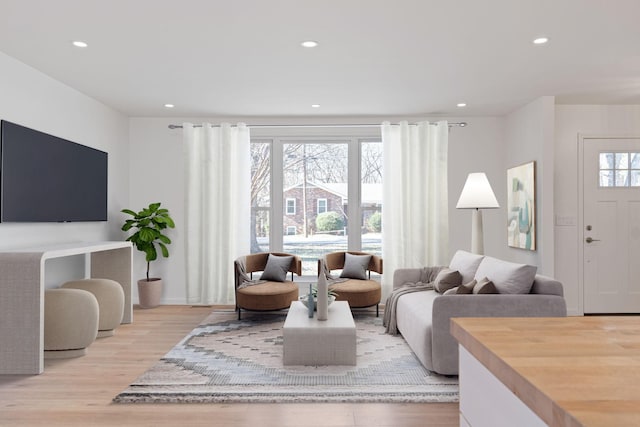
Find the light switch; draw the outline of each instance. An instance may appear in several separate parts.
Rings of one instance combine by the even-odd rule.
[[[577,221],[575,216],[556,215],[555,220],[555,225],[558,226],[575,226],[577,225]]]

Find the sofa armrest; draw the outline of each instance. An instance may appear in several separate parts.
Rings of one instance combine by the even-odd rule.
[[[393,288],[394,290],[399,287],[408,282],[412,282],[414,283],[419,281],[421,276],[422,268],[401,268],[394,271],[393,280]]]
[[[434,299],[432,310],[432,335],[433,367],[436,372],[443,374],[454,375],[458,373],[458,342],[450,333],[450,319],[458,317],[566,317],[566,304],[563,297],[554,295],[542,295],[530,294],[524,295],[504,294],[492,295],[443,295]]]
[[[537,274],[532,285],[530,292],[532,294],[543,294],[552,295],[563,296],[563,288],[562,283],[557,280],[553,278]]]

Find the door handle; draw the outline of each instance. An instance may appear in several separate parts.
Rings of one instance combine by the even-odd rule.
[[[587,243],[591,243],[597,241],[601,241],[598,239],[594,239],[590,237],[588,237],[585,239]]]

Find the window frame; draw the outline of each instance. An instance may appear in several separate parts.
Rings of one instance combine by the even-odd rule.
[[[283,151],[284,144],[297,143],[323,144],[328,143],[346,143],[348,155],[348,189],[349,199],[359,201],[355,203],[349,203],[347,211],[351,230],[361,230],[362,226],[361,207],[361,152],[363,143],[382,143],[382,138],[379,127],[363,128],[335,128],[312,127],[299,129],[260,129],[252,130],[251,142],[271,142],[270,157],[271,176],[270,183],[270,197],[271,203],[269,215],[269,251],[282,251],[284,246],[284,238],[286,227],[283,220],[286,210],[283,181]],[[358,251],[362,248],[361,233],[355,232],[349,232],[347,240],[347,250]]]
[[[633,151],[600,151],[598,155],[598,187],[601,189],[629,189],[640,188],[640,184],[636,185],[632,185],[632,172],[640,172],[640,168],[632,168],[631,161],[633,155],[640,155],[640,153]],[[627,154],[627,168],[620,168],[616,167],[616,161],[615,159],[617,154]],[[614,159],[612,163],[612,168],[602,168],[601,157],[603,154],[608,155],[610,154],[614,156]],[[603,171],[606,171],[612,173],[613,185],[602,185],[602,180],[601,176]],[[626,185],[619,185],[618,186],[616,172],[625,171],[627,172]]]
[[[294,216],[297,214],[297,203],[296,198],[286,198],[285,201],[285,215],[289,215]],[[291,213],[289,210],[289,202],[293,202],[292,206],[293,208]]]
[[[326,198],[319,198],[317,199],[316,200],[316,214],[319,215],[322,213],[324,213],[328,212],[328,199]],[[320,204],[322,202],[324,202],[324,209],[323,211],[319,210],[321,209]]]

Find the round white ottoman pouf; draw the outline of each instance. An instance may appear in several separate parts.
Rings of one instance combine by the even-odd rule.
[[[86,354],[86,348],[95,340],[98,330],[99,309],[97,300],[92,293],[78,289],[58,289],[45,289],[44,316],[44,357],[48,359],[68,358],[81,356]]]
[[[121,285],[114,280],[97,278],[91,278],[66,282],[61,287],[67,289],[82,289],[90,292],[94,295],[98,302],[99,308],[99,313],[98,338],[110,336],[114,335],[114,329],[118,327],[122,321],[124,310],[124,292]]]

